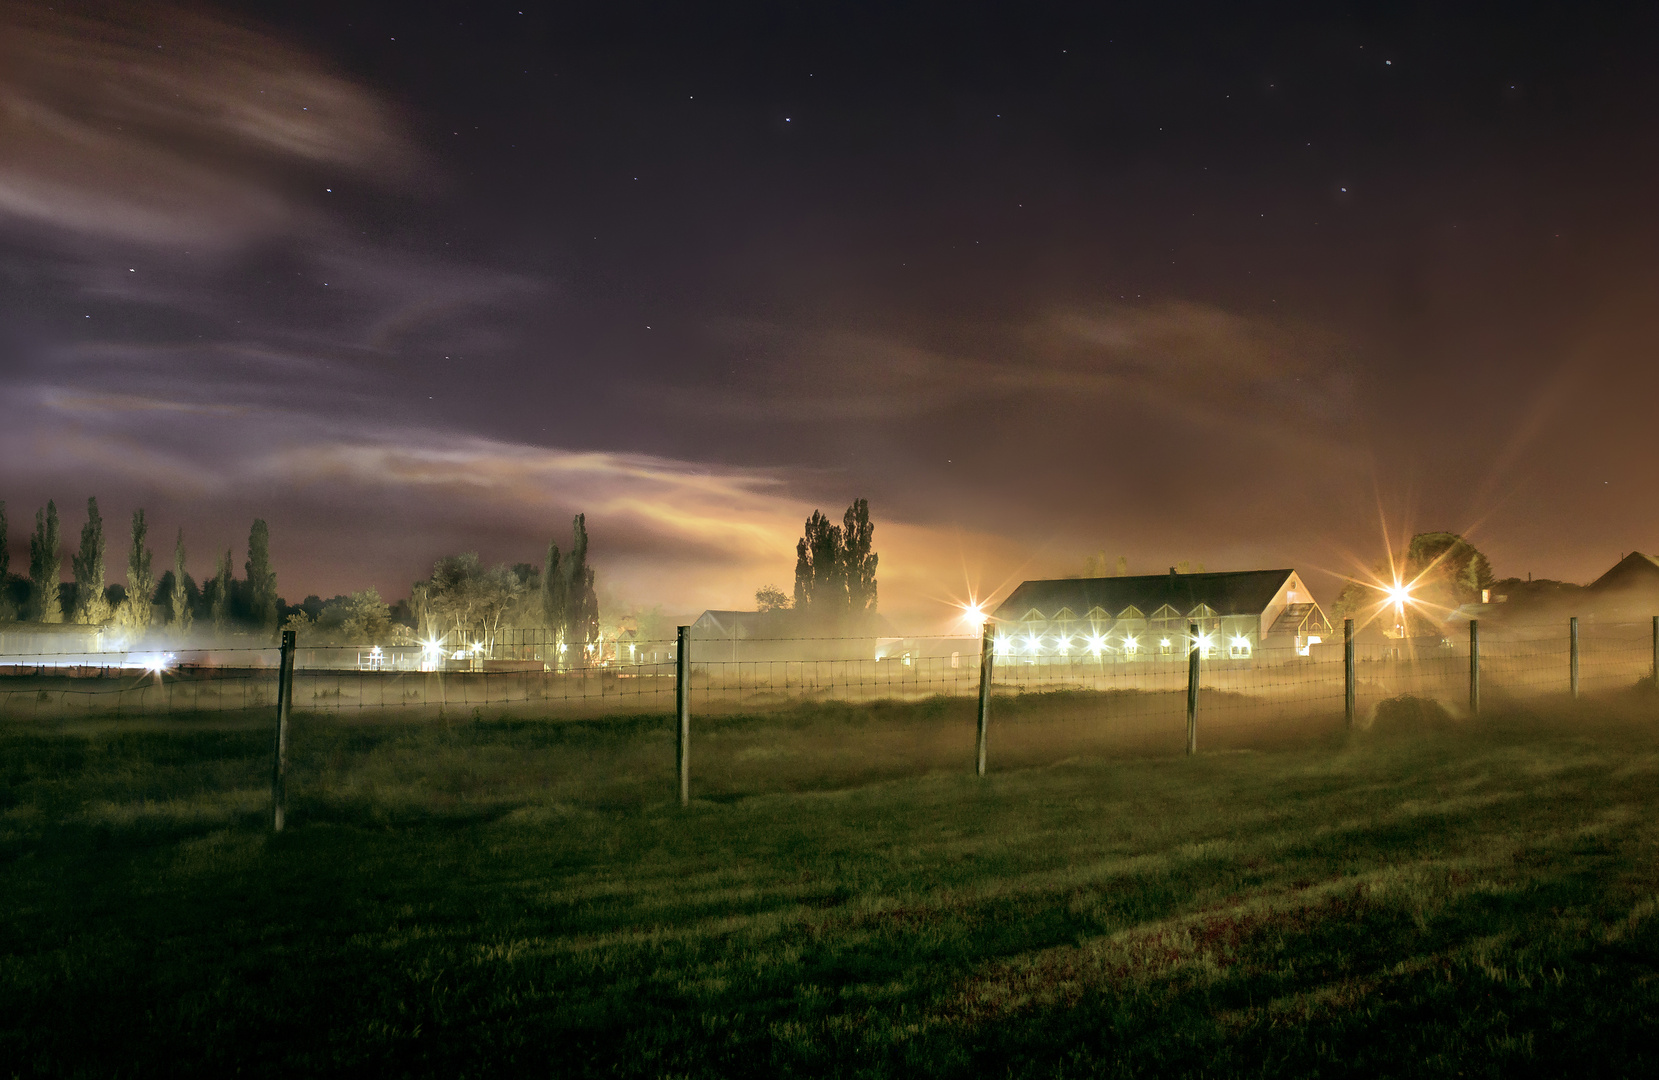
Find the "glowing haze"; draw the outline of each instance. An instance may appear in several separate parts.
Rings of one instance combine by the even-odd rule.
[[[371,586],[400,597],[438,554],[474,548],[490,561],[532,561],[586,511],[596,564],[616,603],[747,607],[760,584],[789,585],[802,518],[870,498],[885,612],[940,628],[1020,577],[1072,573],[1097,549],[1145,573],[1188,559],[1213,569],[1295,565],[1313,578],[1380,555],[1376,506],[1415,527],[1469,531],[1503,574],[1589,578],[1630,548],[1659,549],[1659,513],[1646,413],[1654,392],[1654,73],[1635,43],[1652,40],[1654,14],[1526,16],[1500,27],[1447,14],[1368,21],[1312,9],[1272,27],[1219,6],[1211,17],[908,5],[840,13],[722,5],[721,11],[536,10],[499,5],[78,5],[0,4],[0,486],[20,553],[26,516],[55,497],[72,534],[89,493],[112,519],[145,505],[159,537],[183,525],[199,577],[257,514],[270,520],[280,589],[290,599]]]

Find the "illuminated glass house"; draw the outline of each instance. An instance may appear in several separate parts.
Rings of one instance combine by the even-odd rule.
[[[1185,658],[1191,643],[1190,627],[1197,624],[1199,651],[1208,658],[1243,661],[1256,660],[1260,654],[1307,655],[1312,645],[1331,640],[1332,626],[1295,570],[1283,569],[1233,572],[1059,579],[1025,581],[994,612],[995,646],[999,659],[1027,663],[1138,662]]]

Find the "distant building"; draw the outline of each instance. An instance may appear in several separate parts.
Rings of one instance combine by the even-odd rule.
[[[108,626],[67,623],[10,622],[0,624],[0,664],[28,664],[71,665],[107,663],[110,656],[118,656],[125,647],[125,636]]]
[[[896,632],[885,617],[877,614],[861,618],[856,625],[843,625],[807,618],[794,610],[750,611],[707,609],[690,626],[692,663],[853,659],[876,659],[879,642],[896,637]]]
[[[1189,646],[1189,627],[1196,623],[1204,656],[1248,661],[1267,649],[1306,655],[1311,646],[1331,637],[1332,626],[1294,569],[1230,572],[1063,579],[1025,581],[994,612],[997,656],[1025,662],[1052,662],[1056,659],[1129,662],[1186,656]]]
[[[1631,592],[1659,594],[1659,558],[1639,552],[1632,551],[1589,585],[1588,589],[1595,593]]]

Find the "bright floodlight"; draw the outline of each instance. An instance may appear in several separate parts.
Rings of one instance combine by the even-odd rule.
[[[1028,651],[1034,655],[1039,651],[1041,642],[1040,638],[1033,634],[1028,637]]]
[[[996,655],[1008,655],[1010,648],[1010,640],[1004,636],[998,636],[995,640],[995,651]]]
[[[1105,646],[1105,641],[1103,636],[1097,634],[1087,637],[1088,645],[1092,653],[1099,656]]]
[[[1411,589],[1409,585],[1397,583],[1395,585],[1384,590],[1389,600],[1399,608],[1411,600]]]
[[[959,605],[962,613],[960,619],[963,624],[978,629],[982,627],[988,618],[982,602],[973,601],[968,603]]]

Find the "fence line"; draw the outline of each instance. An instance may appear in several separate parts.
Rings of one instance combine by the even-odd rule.
[[[424,650],[405,658],[371,646],[297,646],[293,632],[284,632],[282,648],[251,646],[96,654],[0,654],[0,720],[40,721],[236,713],[276,722],[272,824],[281,829],[287,715],[422,717],[540,716],[675,715],[679,800],[690,801],[692,717],[767,712],[799,705],[977,699],[976,773],[988,771],[996,724],[1020,722],[1026,702],[1045,708],[1047,719],[1078,720],[1125,739],[1162,739],[1186,727],[1186,753],[1198,752],[1201,731],[1295,729],[1361,725],[1383,700],[1410,695],[1478,711],[1485,707],[1556,698],[1565,701],[1653,684],[1659,665],[1659,615],[1648,626],[1580,624],[1575,617],[1559,634],[1511,633],[1482,636],[1479,622],[1470,621],[1467,643],[1373,642],[1362,648],[1348,620],[1339,648],[1223,657],[1193,625],[1177,647],[1143,655],[1092,650],[1015,651],[987,625],[967,658],[954,638],[893,638],[861,657],[837,655],[863,639],[813,638],[734,642],[698,640],[683,626],[674,642],[635,642],[634,660],[572,665]],[[781,643],[786,656],[765,655]]]
[[[296,650],[292,708],[301,713],[405,713],[412,717],[496,711],[528,716],[674,712],[682,678],[689,707],[704,715],[752,712],[809,703],[958,698],[1046,695],[1093,695],[1103,715],[1179,716],[1188,687],[1188,647],[1150,655],[990,652],[991,664],[981,664],[993,639],[989,633],[971,649],[948,649],[961,639],[902,638],[909,650],[888,655],[824,656],[822,646],[864,640],[843,638],[766,639],[738,644],[690,639],[686,671],[680,674],[677,640],[636,642],[636,653],[661,659],[562,667],[537,662],[444,656],[436,660],[353,646],[305,646]],[[1533,633],[1484,636],[1475,668],[1466,645],[1386,643],[1260,654],[1247,659],[1202,655],[1200,696],[1207,715],[1251,714],[1261,724],[1318,712],[1361,719],[1382,699],[1408,694],[1456,704],[1469,699],[1471,671],[1478,671],[1480,693],[1488,704],[1545,696],[1601,693],[1651,678],[1654,650],[1645,626],[1581,626],[1576,646],[1567,626],[1551,637]],[[169,651],[156,648],[117,654],[0,654],[0,719],[247,712],[275,706],[278,648],[239,646]]]

